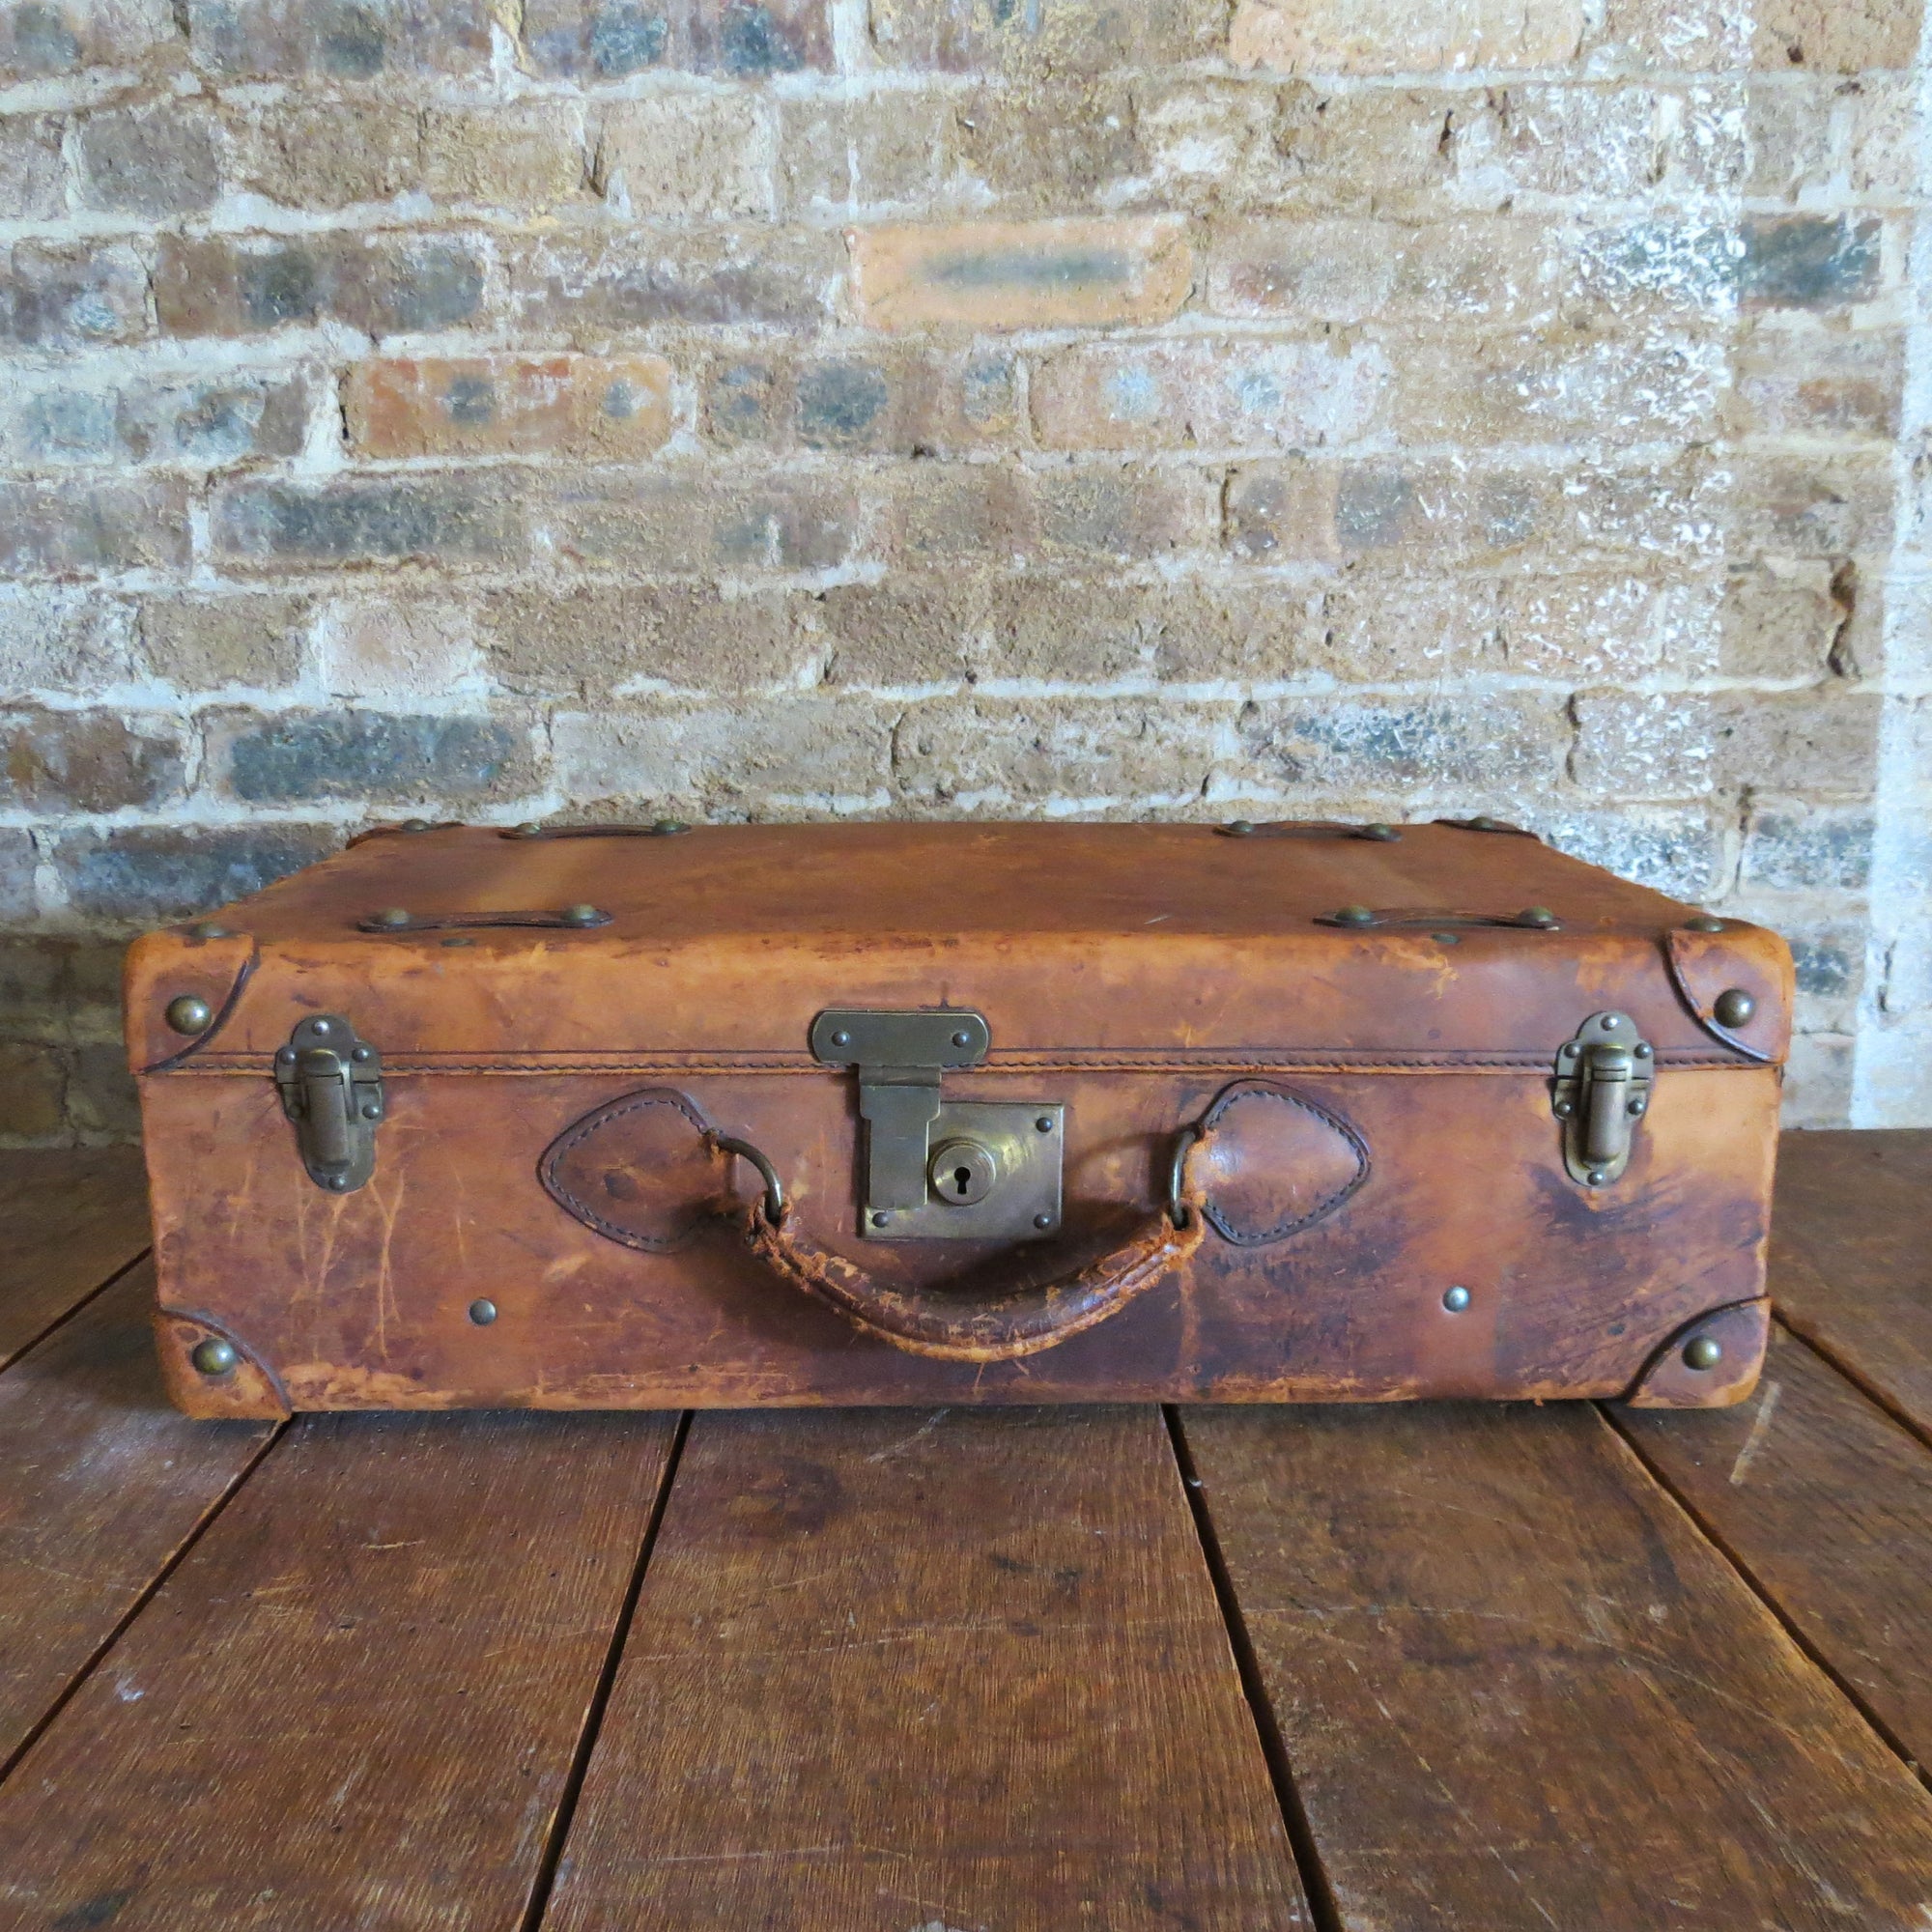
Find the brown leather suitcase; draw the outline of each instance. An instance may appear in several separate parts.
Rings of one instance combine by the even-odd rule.
[[[212,918],[144,936],[128,956],[127,1026],[142,1093],[156,1236],[159,1348],[175,1400],[205,1417],[330,1408],[1609,1397],[1665,1406],[1723,1405],[1749,1390],[1766,1343],[1765,1245],[1792,966],[1776,935],[1677,903],[1482,819],[1406,826],[915,824],[387,829]]]

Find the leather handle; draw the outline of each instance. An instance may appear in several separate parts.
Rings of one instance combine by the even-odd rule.
[[[1193,1254],[1204,1236],[1204,1152],[1209,1142],[1205,1135],[1194,1140],[1180,1160],[1178,1196],[1185,1216],[1179,1224],[1164,1206],[1122,1246],[1046,1285],[973,1305],[932,1301],[882,1284],[852,1261],[822,1248],[800,1232],[788,1211],[773,1219],[762,1201],[746,1213],[747,1244],[776,1275],[834,1309],[859,1328],[909,1352],[945,1360],[980,1363],[1020,1358],[1056,1346],[1110,1319]]]

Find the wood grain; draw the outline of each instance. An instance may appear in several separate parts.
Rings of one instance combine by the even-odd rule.
[[[1285,1831],[1158,1412],[1149,1408],[1071,1411],[862,1411],[696,1417],[545,1921],[546,1932],[753,1927],[818,1932],[998,1927],[1000,1932],[1286,1927],[1308,1922]]]
[[[1775,1328],[1766,1369],[1753,1398],[1734,1409],[1684,1414],[1618,1410],[1616,1419],[1640,1451],[1785,1615],[1808,1646],[1856,1692],[1891,1738],[1918,1762],[1932,1762],[1932,1453],[1798,1340]]]
[[[1777,1174],[1771,1270],[1772,1293],[1779,1317],[1885,1402],[1932,1435],[1932,1130],[1787,1134],[1781,1143]]]
[[[0,1920],[13,1932],[90,1927],[336,1932],[337,1928],[514,1927],[525,1906],[637,1563],[674,1428],[668,1417],[318,1418],[294,1425],[0,1788]]]
[[[260,1453],[273,1430],[266,1425],[198,1424],[179,1414],[165,1401],[155,1360],[149,1314],[154,1289],[151,1265],[143,1263],[0,1375],[0,1767],[5,1763]]]
[[[139,1149],[112,1147],[50,1151],[0,1151],[0,1366],[26,1348],[82,1298],[142,1253],[150,1239],[147,1199]]]
[[[1184,1427],[1341,1923],[1367,1932],[1645,1927],[1920,1932],[1932,1892],[1932,1798],[1796,1645],[1593,1409],[1442,1407],[1193,1412]]]

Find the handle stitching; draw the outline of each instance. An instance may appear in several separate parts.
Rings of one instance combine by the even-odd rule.
[[[1257,1233],[1238,1233],[1210,1200],[1204,1203],[1203,1212],[1219,1235],[1234,1245],[1247,1247],[1266,1245],[1302,1231],[1340,1207],[1368,1181],[1373,1169],[1373,1157],[1366,1140],[1349,1121],[1289,1090],[1266,1083],[1236,1083],[1218,1095],[1205,1120],[1210,1128],[1236,1106],[1246,1100],[1265,1099],[1299,1109],[1336,1130],[1356,1153],[1357,1170],[1348,1182],[1304,1214]]]

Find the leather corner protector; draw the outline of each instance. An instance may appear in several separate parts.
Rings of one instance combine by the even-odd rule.
[[[1781,1062],[1789,1046],[1791,1016],[1790,958],[1781,941],[1768,931],[1732,922],[1721,932],[1706,933],[1676,926],[1664,934],[1664,951],[1672,983],[1686,1007],[1712,1037],[1755,1062]],[[1736,990],[1749,997],[1752,1009],[1748,1019],[1729,1025],[1718,1018],[1718,1005],[1726,993]],[[1766,941],[1774,951],[1768,959]]]
[[[1771,1302],[1762,1297],[1711,1310],[1679,1328],[1653,1355],[1625,1400],[1630,1406],[1648,1408],[1702,1408],[1730,1406],[1747,1398],[1757,1382],[1768,1345]]]
[[[1204,1149],[1205,1219],[1224,1240],[1242,1247],[1265,1246],[1302,1232],[1340,1208],[1367,1181],[1371,1169],[1370,1148],[1358,1130],[1343,1117],[1282,1085],[1249,1078],[1230,1084],[1214,1098],[1203,1122],[1210,1136]]]
[[[639,1252],[666,1254],[687,1245],[728,1195],[726,1162],[709,1138],[710,1124],[693,1101],[673,1089],[646,1089],[624,1094],[577,1120],[553,1141],[538,1161],[538,1179],[557,1205],[595,1234]]]
[[[277,1378],[235,1336],[208,1320],[158,1307],[153,1317],[160,1367],[167,1394],[177,1408],[195,1419],[276,1420],[289,1418],[293,1408]],[[213,1376],[194,1365],[194,1351],[209,1342],[224,1343],[234,1351],[233,1367]]]
[[[226,1026],[257,966],[258,948],[252,935],[232,932],[206,939],[173,932],[147,935],[130,954],[126,991],[128,1041],[130,1065],[137,1074],[154,1074],[168,1071],[206,1048]],[[186,998],[202,1001],[211,1014],[207,1027],[186,1037],[170,1026],[166,1013],[174,1003]]]

